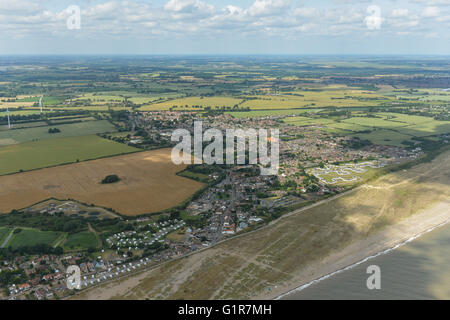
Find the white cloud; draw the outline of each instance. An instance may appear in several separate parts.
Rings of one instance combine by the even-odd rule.
[[[165,4],[164,9],[170,11],[178,12],[182,13],[187,12],[191,13],[196,11],[200,11],[204,12],[206,11],[211,12],[214,10],[214,6],[206,3],[199,0],[170,0],[169,2]]]
[[[37,1],[31,1],[23,0],[25,1],[11,0],[0,0],[0,12],[10,12],[15,11],[19,12],[26,13],[34,12],[39,9],[40,6],[35,2]]]
[[[435,7],[429,6],[431,7],[427,7],[423,10],[422,15],[425,17],[435,17],[439,16],[441,9],[437,7]]]
[[[391,14],[392,17],[407,17],[409,13],[409,10],[406,8],[396,8],[398,9],[394,9]]]
[[[255,0],[255,2],[249,7],[248,12],[251,16],[255,16],[272,15],[278,14],[288,8],[290,1],[288,0]]]
[[[311,7],[299,7],[301,8],[296,8],[294,11],[294,15],[302,17],[307,17],[309,18],[317,16],[319,14],[319,10],[315,8]]]
[[[420,8],[416,5],[409,6],[404,2],[396,2],[400,7],[393,6],[381,7],[383,11],[379,17],[374,11],[365,11],[370,7],[367,2],[351,1],[335,2],[327,6],[314,7],[311,1],[311,7],[299,6],[297,1],[287,0],[254,0],[246,7],[225,2],[220,5],[213,6],[209,0],[168,0],[157,6],[143,0],[104,0],[90,1],[82,7],[82,28],[76,32],[66,30],[66,20],[69,14],[63,9],[44,5],[44,1],[36,2],[40,5],[29,4],[28,11],[20,10],[26,1],[0,0],[0,8],[9,6],[9,11],[0,10],[0,27],[3,32],[3,37],[51,37],[58,35],[84,37],[94,39],[98,37],[104,38],[110,37],[125,38],[137,37],[171,39],[175,36],[216,37],[224,36],[237,37],[262,37],[275,36],[279,39],[294,39],[303,35],[320,36],[360,36],[369,28],[381,31],[372,34],[381,35],[393,35],[405,32],[420,34],[445,33],[443,26],[448,24],[450,15],[449,8],[430,5],[425,0]]]

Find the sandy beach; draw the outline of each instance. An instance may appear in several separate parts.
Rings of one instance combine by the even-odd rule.
[[[374,234],[365,239],[358,240],[348,246],[341,251],[328,256],[319,263],[311,266],[303,272],[296,275],[298,282],[293,283],[292,286],[280,286],[273,289],[271,294],[258,296],[254,299],[282,299],[284,296],[313,284],[317,281],[321,281],[337,272],[350,268],[379,254],[383,254],[420,236],[444,225],[450,222],[450,200],[438,204],[429,209],[414,215],[394,225],[388,226],[376,234]]]

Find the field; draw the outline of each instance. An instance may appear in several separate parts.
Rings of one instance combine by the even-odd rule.
[[[14,234],[6,245],[5,247],[10,247],[13,249],[20,247],[37,245],[38,244],[46,244],[53,245],[54,243],[62,234],[58,232],[47,231],[43,231],[32,229],[22,229],[21,233]]]
[[[96,248],[98,245],[98,240],[96,236],[92,232],[88,232],[86,231],[68,235],[67,239],[66,240],[63,245],[64,250],[72,250],[88,248]]]
[[[25,128],[38,127],[43,126],[47,126],[47,122],[41,121],[36,121],[32,122],[14,123],[14,129]],[[8,131],[12,129],[8,128],[8,125],[0,125],[0,131]],[[3,135],[1,132],[0,135]],[[1,141],[0,144],[1,146]]]
[[[380,129],[378,130],[374,130],[369,133],[355,133],[353,136],[360,138],[362,140],[368,140],[375,144],[383,145],[398,146],[403,146],[402,142],[406,141],[410,141],[412,137],[411,135],[406,135],[395,131],[389,130]]]
[[[145,105],[139,109],[143,111],[158,110],[168,110],[174,106],[178,106],[174,110],[198,110],[203,108],[195,108],[195,106],[200,106],[204,108],[209,106],[214,110],[216,106],[221,107],[231,107],[242,102],[242,99],[227,97],[188,97],[186,98],[170,100],[165,102],[157,103],[149,105]],[[188,106],[186,109],[186,105]]]
[[[323,202],[316,206],[286,216],[265,228],[225,242],[184,259],[179,259],[139,274],[121,279],[84,292],[76,299],[243,299],[262,298],[279,294],[294,287],[333,271],[353,263],[366,256],[380,242],[389,244],[388,240],[395,238],[393,233],[387,238],[376,238],[376,244],[369,243],[366,247],[361,244],[368,236],[376,235],[387,227],[411,217],[420,211],[431,209],[437,204],[447,203],[450,196],[450,176],[441,173],[450,171],[450,156],[448,152],[441,155],[432,162],[420,165],[407,170],[387,175],[370,184],[338,198]],[[352,244],[354,250],[336,256]],[[394,229],[398,234],[401,228]]]
[[[118,104],[124,101],[125,99],[123,96],[98,93],[92,94],[94,93],[88,93],[90,94],[85,94],[73,100],[78,101],[88,101],[92,105],[116,104]]]
[[[29,128],[9,130],[0,132],[0,146],[15,144],[32,141],[48,139],[53,139],[79,136],[92,135],[107,132],[115,132],[116,130],[114,126],[106,120],[101,120],[97,121],[88,121],[76,123]],[[56,128],[61,131],[58,133],[50,133],[47,131],[51,128]]]
[[[410,141],[414,137],[424,137],[441,134],[450,133],[450,123],[447,121],[442,121],[436,120],[430,117],[418,116],[394,113],[374,113],[374,117],[354,116],[349,118],[341,119],[330,117],[320,117],[320,113],[317,117],[297,116],[284,118],[284,123],[300,126],[304,126],[319,125],[324,127],[324,130],[328,132],[358,137],[363,140],[368,140],[375,144],[397,146],[404,146],[403,141]]]
[[[321,125],[326,125],[331,123],[335,121],[333,119],[321,118],[312,118],[299,116],[297,117],[290,117],[285,119],[284,122],[290,124],[300,126]]]
[[[177,176],[176,173],[185,169],[185,166],[175,166],[170,159],[171,149],[161,149],[152,151],[142,152],[49,168],[0,177],[0,184],[2,188],[0,192],[0,212],[8,212],[15,208],[20,209],[51,197],[59,199],[74,199],[86,204],[93,204],[107,208],[111,208],[120,213],[131,216],[159,211],[173,207],[182,202],[203,186],[201,183],[185,178]],[[122,179],[118,182],[113,184],[100,184],[105,175],[116,174]],[[13,161],[4,161],[10,172]],[[44,150],[42,160],[49,161]],[[67,151],[72,149],[71,144],[67,142]],[[26,158],[22,162],[30,162],[30,159]],[[91,154],[94,149],[89,149]],[[13,157],[18,157],[16,152]],[[117,145],[123,148],[127,146]],[[29,153],[27,157],[32,157]],[[57,139],[48,141],[53,142]]]
[[[339,107],[356,107],[373,106],[389,101],[389,99],[378,94],[361,90],[354,90],[338,88],[330,91],[326,86],[323,90],[307,91],[296,91],[289,94],[266,96],[248,96],[249,99],[240,105],[240,107],[247,107],[251,109],[279,109],[312,107],[328,107],[332,106]]]
[[[281,116],[298,114],[302,114],[312,112],[318,112],[322,110],[323,109],[289,109],[287,110],[281,109],[277,110],[256,110],[252,111],[234,112],[226,112],[226,113],[231,115],[236,118],[260,117],[267,116]]]
[[[348,134],[354,132],[364,131],[368,129],[369,128],[360,125],[352,124],[341,122],[333,122],[327,124],[327,128],[325,130],[329,132],[335,132],[339,133]]]
[[[22,115],[20,116],[26,115],[30,115],[39,114],[41,110],[37,109],[33,110],[27,109],[28,110],[18,109],[9,109],[9,113],[11,116],[14,115]],[[3,106],[0,102],[0,117],[3,117],[7,115],[6,110],[6,106]]]
[[[446,103],[450,102],[450,92],[446,91],[439,90],[425,89],[420,89],[413,92],[405,93],[397,93],[395,92],[391,93],[396,99],[401,100],[411,100],[415,101],[434,102],[442,102]]]
[[[21,170],[25,171],[68,163],[87,160],[139,151],[138,149],[93,135],[85,136],[49,139],[18,144],[0,147],[0,175],[18,172]]]
[[[3,238],[9,233],[10,229],[8,228],[0,227],[0,246],[3,242]]]
[[[450,133],[450,122],[446,121],[438,121],[434,120],[429,122],[411,126],[404,127],[397,129],[400,133],[413,135],[418,137],[422,137],[431,135],[442,134],[446,134]]]
[[[403,126],[407,125],[407,124],[400,122],[391,121],[378,118],[360,117],[353,117],[355,118],[346,119],[341,122],[352,124],[355,124],[360,126],[364,126],[370,128],[394,128]]]

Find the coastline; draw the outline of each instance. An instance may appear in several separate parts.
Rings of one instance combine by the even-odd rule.
[[[135,274],[78,293],[70,299],[182,299],[188,297],[192,299],[275,299],[304,285],[352,265],[371,256],[393,248],[399,244],[450,221],[450,202],[447,175],[441,173],[447,169],[449,158],[445,155],[438,160],[377,179],[374,185],[365,185],[307,207],[288,213],[261,229],[228,239],[215,246]],[[261,276],[272,277],[272,281],[266,281],[261,291],[254,286],[241,291],[239,283],[243,280],[261,280]],[[271,262],[281,261],[286,257],[286,265],[274,266]],[[257,269],[241,277],[242,270]],[[378,228],[372,224],[380,220]],[[400,206],[396,203],[399,198],[402,202]],[[260,261],[261,256],[268,261]],[[224,288],[230,291],[223,293]]]
[[[393,225],[387,226],[376,233],[370,235],[366,238],[355,241],[340,251],[332,254],[326,257],[319,262],[311,265],[301,272],[296,275],[292,285],[279,286],[273,289],[270,294],[256,296],[254,299],[273,299],[278,300],[300,291],[317,283],[325,280],[337,274],[353,268],[360,264],[380,255],[386,254],[412,241],[425,234],[450,223],[450,201],[443,201],[419,213],[417,213]]]

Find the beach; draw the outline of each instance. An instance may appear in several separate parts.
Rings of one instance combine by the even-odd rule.
[[[278,287],[272,290],[272,294],[263,296],[258,296],[257,299],[284,299],[318,282],[323,281],[337,274],[353,268],[363,263],[380,255],[386,254],[436,229],[444,226],[450,222],[450,200],[438,204],[423,212],[414,215],[394,225],[389,226],[379,232],[368,237],[368,238],[356,241],[341,251],[333,254],[327,257],[317,264],[311,266],[304,272],[297,275],[299,280],[291,286]]]

